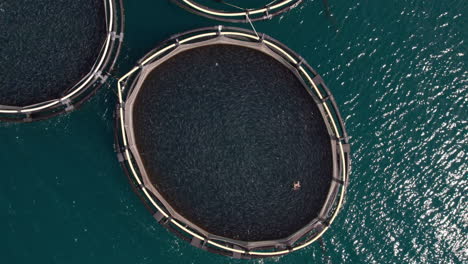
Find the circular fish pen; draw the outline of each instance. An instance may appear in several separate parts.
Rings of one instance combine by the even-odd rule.
[[[334,98],[320,76],[301,57],[279,42],[264,34],[257,36],[254,32],[244,29],[218,26],[198,29],[173,36],[142,58],[135,67],[118,80],[118,103],[116,111],[116,150],[118,158],[134,189],[158,222],[194,246],[213,252],[237,258],[254,258],[276,256],[299,250],[309,245],[322,236],[335,219],[343,204],[350,166],[348,137]]]
[[[268,0],[261,1],[241,0],[234,1],[226,0],[171,0],[181,7],[195,14],[220,21],[229,22],[246,23],[250,21],[255,21],[271,19],[273,17],[289,11],[299,5],[304,0],[278,0],[274,1]]]
[[[32,1],[18,0],[1,3],[2,14],[0,21],[2,28],[2,37],[0,37],[0,73],[0,121],[27,122],[48,118],[75,109],[92,96],[95,92],[107,79],[115,64],[120,51],[123,35],[124,18],[122,0],[86,0],[82,1],[66,0]]]

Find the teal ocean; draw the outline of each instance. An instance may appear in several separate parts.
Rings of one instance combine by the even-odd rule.
[[[250,261],[230,259],[199,250],[183,242],[157,224],[131,189],[126,177],[120,167],[113,149],[113,112],[116,100],[116,81],[109,81],[96,96],[78,111],[46,121],[27,124],[0,124],[0,172],[2,179],[0,186],[0,263],[10,264],[23,263],[191,263],[195,264],[218,263],[468,263],[468,230],[467,123],[468,79],[467,61],[468,5],[466,1],[405,0],[383,1],[355,0],[329,0],[329,10],[318,0],[306,0],[303,5],[273,20],[254,24],[257,30],[271,35],[302,55],[322,76],[332,91],[343,115],[352,144],[352,171],[345,207],[323,238],[323,245],[316,243],[305,249],[283,257]],[[127,0],[125,43],[114,76],[122,76],[146,53],[174,33],[219,23],[189,13],[164,0]],[[0,9],[0,16],[9,10]]]

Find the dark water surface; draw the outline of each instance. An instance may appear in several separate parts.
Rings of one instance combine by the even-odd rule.
[[[345,207],[324,237],[325,255],[317,242],[304,250],[280,258],[252,261],[250,263],[323,263],[329,257],[333,263],[464,263],[468,258],[466,194],[468,190],[466,157],[467,147],[467,72],[466,68],[467,6],[463,0],[445,1],[329,1],[334,18],[326,18],[322,1],[307,1],[291,12],[271,21],[256,23],[257,29],[282,41],[300,54],[321,73],[337,100],[351,136],[353,169]],[[108,83],[94,99],[77,112],[40,123],[0,125],[0,160],[3,182],[0,186],[0,205],[2,209],[0,260],[5,263],[246,263],[201,251],[177,239],[156,223],[132,191],[115,157],[113,150],[113,112],[115,100],[115,83]],[[174,33],[217,23],[190,14],[165,1],[126,1],[127,21],[126,42],[116,75],[122,75],[159,42]],[[0,17],[9,11],[4,0],[0,4]]]
[[[317,105],[304,86],[290,69],[272,57],[252,48],[229,45],[211,45],[188,50],[180,53],[153,69],[145,79],[134,105],[134,128],[137,147],[151,181],[157,189],[176,211],[196,225],[213,234],[243,241],[263,241],[287,238],[304,227],[319,215],[329,192],[333,174],[332,148],[327,128]],[[301,191],[292,191],[293,182],[301,182]]]
[[[106,37],[106,22],[104,1],[88,0],[49,0],[45,1],[27,0],[0,0],[0,28],[2,32],[0,36],[0,104],[12,106],[26,106],[50,100],[59,98],[90,72],[93,65],[98,60],[98,55]]]

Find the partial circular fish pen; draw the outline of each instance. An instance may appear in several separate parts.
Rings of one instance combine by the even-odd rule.
[[[44,119],[76,109],[89,99],[108,78],[115,64],[120,51],[123,39],[124,21],[124,13],[122,0],[101,0],[102,2],[90,1],[85,3],[78,1],[39,2],[34,6],[28,6],[19,1],[6,2],[3,7],[6,13],[11,12],[11,16],[4,16],[7,22],[12,22],[5,27],[6,41],[0,42],[4,53],[0,53],[0,65],[3,75],[0,79],[0,111],[0,120],[14,122],[28,122]],[[19,59],[11,58],[12,53]],[[29,69],[24,66],[29,64]]]
[[[218,26],[193,30],[173,36],[142,58],[132,70],[119,79],[115,137],[118,158],[134,189],[157,221],[181,238],[195,246],[208,251],[236,258],[258,258],[282,255],[305,248],[321,237],[334,221],[343,205],[350,167],[348,136],[333,96],[316,71],[302,58],[284,45],[269,36],[238,28]],[[250,58],[263,60],[254,67],[271,67],[272,87],[261,87],[254,81],[262,72],[245,72],[241,74],[246,79],[232,80],[236,87],[220,87],[227,79],[217,84],[216,78],[229,78],[231,73],[222,67],[233,67],[232,76],[238,76],[235,71],[250,67],[234,61],[236,57],[242,60]],[[244,175],[238,168],[254,168],[259,174]],[[266,198],[253,201],[242,201],[244,196]],[[296,82],[295,86],[287,87],[281,78]],[[265,127],[269,128],[267,134],[255,135]],[[275,146],[284,142],[283,137],[292,142],[292,147],[286,144]],[[305,201],[297,200],[302,194],[312,199]],[[299,105],[304,105],[305,112],[297,112]],[[289,108],[301,118],[289,115]],[[193,87],[188,76],[193,71]],[[243,112],[243,104],[253,108]],[[272,117],[265,116],[271,109]],[[308,130],[318,134],[307,135]],[[264,137],[271,134],[277,136],[273,138]],[[154,153],[148,145],[157,148]],[[247,183],[251,179],[259,184]],[[291,210],[296,214],[288,218]],[[269,193],[269,185],[275,192]],[[213,147],[213,142],[222,143]],[[318,189],[319,197],[313,194]],[[279,135],[276,130],[286,132]],[[263,173],[269,167],[274,169]],[[283,173],[288,174],[284,180]]]
[[[303,2],[303,0],[283,0],[269,1],[264,5],[256,8],[252,8],[240,6],[237,1],[221,0],[223,1],[206,1],[207,3],[201,3],[204,1],[196,0],[171,0],[181,7],[195,14],[219,21],[241,23],[246,23],[254,21],[266,20],[289,11]]]

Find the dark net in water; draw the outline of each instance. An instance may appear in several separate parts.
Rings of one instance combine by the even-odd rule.
[[[19,106],[24,106],[59,98],[67,89],[71,88],[78,82],[90,71],[98,56],[106,36],[106,22],[104,1],[100,0],[16,0],[12,1],[0,1],[0,26],[2,30],[0,37],[0,105]]]
[[[135,102],[133,118],[136,144],[152,183],[176,211],[194,224],[213,234],[242,241],[256,241],[285,238],[303,227],[317,216],[324,203],[331,183],[332,171],[332,159],[330,139],[325,124],[317,106],[300,81],[288,68],[272,57],[254,49],[231,45],[217,44],[192,49],[179,53],[154,69],[144,82]],[[293,191],[293,182],[300,182],[301,188]]]

